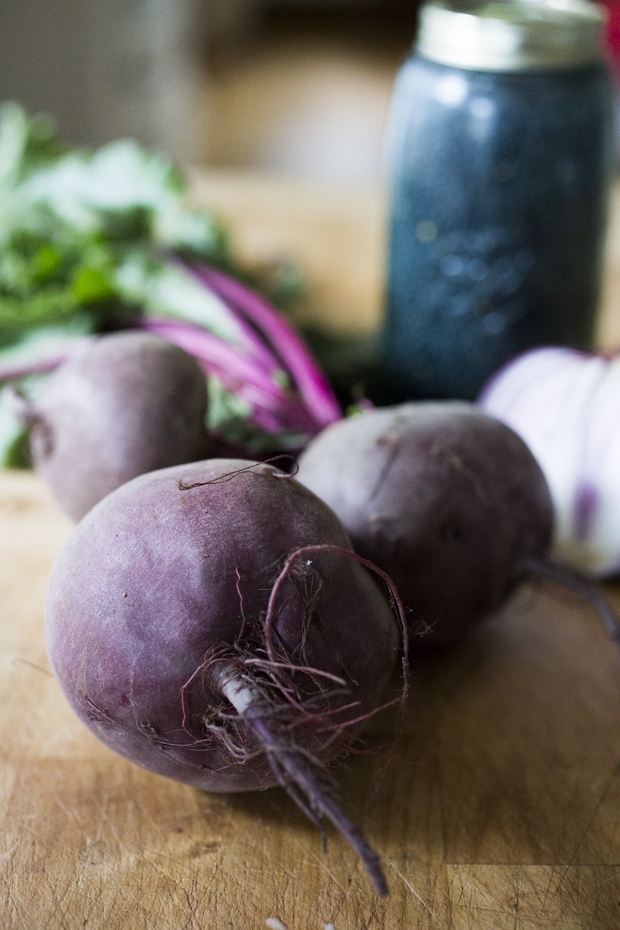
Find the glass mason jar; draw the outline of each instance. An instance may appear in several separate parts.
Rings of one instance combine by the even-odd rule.
[[[585,348],[593,343],[613,159],[612,98],[609,78],[601,53],[604,14],[588,0],[506,0],[452,4],[439,0],[421,7],[417,46],[399,73],[394,91],[389,132],[391,200],[386,320],[383,336],[384,377],[392,400],[429,397],[474,399],[487,378],[510,357],[537,344],[564,344]]]

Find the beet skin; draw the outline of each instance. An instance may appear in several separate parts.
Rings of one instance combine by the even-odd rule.
[[[547,481],[528,447],[513,430],[469,403],[456,401],[429,401],[371,410],[328,427],[312,441],[300,457],[297,478],[327,503],[342,520],[358,553],[373,561],[391,576],[408,611],[412,645],[442,645],[462,638],[475,624],[499,608],[518,583],[527,576],[532,560],[543,560],[549,551],[555,518]]]
[[[81,520],[58,560],[50,582],[46,613],[46,632],[50,661],[67,698],[80,719],[110,748],[147,769],[203,789],[227,792],[269,787],[278,781],[267,755],[222,695],[217,679],[223,663],[253,680],[284,717],[299,716],[296,738],[326,759],[342,744],[338,738],[323,752],[317,748],[346,721],[369,713],[378,706],[398,653],[397,624],[371,574],[352,558],[334,551],[317,551],[295,561],[277,597],[271,658],[266,647],[264,625],[271,589],[287,555],[298,547],[320,545],[352,548],[347,534],[334,514],[307,489],[269,465],[235,460],[213,460],[167,469],[138,477],[106,497]],[[281,690],[290,687],[304,712],[281,700]],[[285,665],[313,667],[316,673],[290,672]],[[271,659],[283,664],[281,671],[269,664]]]
[[[127,481],[146,472],[206,457],[208,451],[206,426],[207,394],[205,377],[197,361],[185,351],[160,337],[149,333],[126,331],[94,338],[54,372],[42,397],[26,411],[33,463],[68,516],[77,521],[105,495]]]

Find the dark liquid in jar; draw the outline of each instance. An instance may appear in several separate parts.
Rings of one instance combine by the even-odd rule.
[[[565,344],[583,348],[591,346],[594,337],[612,160],[611,98],[607,73],[602,64],[563,72],[477,72],[443,66],[414,56],[403,67],[396,85],[393,106],[393,151],[387,313],[383,344],[385,376],[392,400],[429,397],[474,399],[488,377],[513,355],[536,345]]]

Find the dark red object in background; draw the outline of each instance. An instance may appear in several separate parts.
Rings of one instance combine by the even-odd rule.
[[[620,62],[620,0],[604,0],[603,5],[608,10],[607,41],[607,45],[615,62]]]
[[[616,167],[620,169],[620,0],[601,0],[601,4],[608,12],[608,21],[606,31],[606,43],[608,60],[614,95],[614,119],[615,153]]]

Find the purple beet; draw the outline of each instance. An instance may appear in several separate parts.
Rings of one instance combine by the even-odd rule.
[[[310,443],[300,458],[297,478],[334,509],[350,534],[355,550],[385,570],[394,581],[408,611],[412,645],[442,645],[462,638],[472,626],[498,609],[517,585],[532,571],[535,562],[542,572],[553,534],[554,514],[548,486],[538,464],[524,442],[511,429],[465,401],[417,402],[368,411],[328,427]]]
[[[326,815],[360,854],[379,893],[387,891],[377,856],[335,801],[328,761],[347,748],[366,719],[378,708],[399,651],[398,624],[374,579],[351,552],[350,538],[333,512],[307,489],[269,464],[214,459],[142,475],[107,496],[82,519],[57,561],[50,584],[46,613],[47,642],[52,666],[73,709],[94,734],[116,752],[147,769],[209,791],[236,792],[282,785],[316,825]]]
[[[108,493],[132,478],[149,471],[206,457],[208,448],[205,421],[207,402],[205,376],[196,360],[183,350],[160,337],[147,333],[128,331],[95,338],[81,348],[51,376],[47,389],[38,402],[26,402],[22,413],[29,427],[31,456],[35,467],[49,486],[62,509],[76,522]]]

